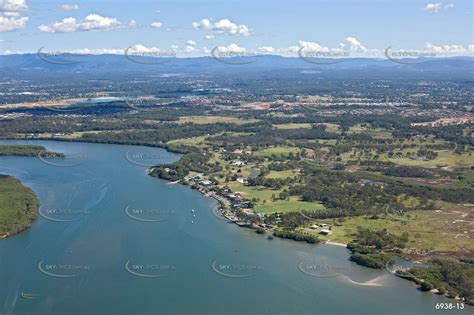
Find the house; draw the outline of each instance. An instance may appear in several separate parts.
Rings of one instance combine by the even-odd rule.
[[[236,179],[236,181],[242,184],[248,184],[248,182],[246,178],[240,177]]]
[[[322,229],[319,233],[319,234],[324,235],[328,235],[332,234],[332,231],[326,229]]]
[[[236,166],[241,166],[245,165],[245,162],[244,162],[240,160],[235,160],[237,161],[233,161],[231,164],[231,165]]]
[[[255,211],[254,213],[253,209],[247,208],[243,208],[239,210],[242,210],[240,211],[248,215],[255,215]]]

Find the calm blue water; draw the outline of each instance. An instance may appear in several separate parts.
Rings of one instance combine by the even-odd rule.
[[[66,153],[66,160],[42,160],[36,157],[0,157],[0,173],[16,176],[37,193],[41,204],[41,215],[31,228],[23,233],[0,241],[0,314],[272,314],[375,314],[441,314],[434,308],[437,302],[455,302],[432,294],[418,292],[415,286],[384,271],[363,268],[349,262],[347,250],[343,247],[324,245],[311,245],[278,239],[270,240],[253,232],[227,223],[213,214],[214,201],[185,186],[170,184],[147,175],[145,166],[177,160],[178,156],[160,149],[130,146],[40,141],[1,141],[0,143],[31,143],[43,145],[49,150]],[[458,314],[473,314],[471,309],[462,311],[449,311]],[[381,286],[361,285],[371,280]],[[324,267],[317,270],[309,268],[315,265]]]

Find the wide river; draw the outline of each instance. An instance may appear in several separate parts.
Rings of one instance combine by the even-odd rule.
[[[13,175],[35,191],[40,201],[40,215],[29,230],[0,241],[0,314],[233,314],[238,315],[253,314],[284,315],[301,314],[359,314],[363,315],[438,314],[443,313],[472,314],[473,308],[466,306],[464,310],[440,311],[435,309],[436,303],[456,301],[418,291],[412,283],[395,277],[386,270],[374,270],[358,266],[348,261],[349,253],[344,247],[323,244],[313,245],[279,239],[270,240],[249,230],[227,223],[215,214],[216,201],[182,185],[169,183],[146,175],[146,165],[173,162],[180,157],[161,149],[145,147],[45,141],[0,141],[0,143],[23,143],[44,145],[48,150],[67,154],[63,160],[46,157],[0,157],[0,173]]]

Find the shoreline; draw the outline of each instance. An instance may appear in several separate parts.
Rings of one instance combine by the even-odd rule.
[[[6,231],[5,234],[0,234],[0,240],[6,239],[24,232],[30,229],[35,222],[37,222],[40,205],[40,201],[38,196],[34,190],[30,187],[26,185],[18,178],[12,175],[6,174],[0,174],[1,179],[5,179],[4,178],[13,180],[13,185],[19,185],[24,194],[23,197],[29,195],[29,198],[32,198],[33,206],[35,208],[31,217],[27,215],[30,212],[24,212],[22,209],[23,214],[29,221],[24,223],[24,225],[15,230]],[[26,199],[13,200],[15,201],[24,203]],[[23,216],[22,219],[26,219]]]
[[[198,190],[204,196],[213,198],[218,202],[218,206],[216,210],[219,214],[224,220],[229,221],[241,227],[246,227],[250,228],[255,231],[257,229],[250,225],[238,224],[241,223],[246,223],[243,221],[239,221],[237,217],[234,219],[229,217],[225,212],[230,211],[231,213],[234,211],[224,208],[222,205],[224,200],[229,202],[229,199],[215,191],[207,189],[207,186],[197,185],[197,187],[192,189]],[[347,245],[343,243],[336,242],[329,240],[320,240],[319,244],[327,244],[333,246],[343,247],[347,247]],[[184,186],[189,185],[189,183],[182,179],[175,181],[168,180],[164,179],[168,182],[168,185],[178,184],[178,183]],[[155,177],[159,179],[163,179],[156,176],[150,175],[150,169],[156,166],[151,166],[146,169],[147,174],[152,177]],[[109,144],[116,145],[131,145],[129,144],[103,143],[91,142],[83,142],[86,143]],[[24,231],[19,232],[11,235],[6,235],[0,236],[0,240],[20,233]],[[33,139],[29,139],[35,141],[58,141],[56,140]],[[155,148],[163,149],[169,152],[177,154],[174,152],[170,151],[166,148],[160,147]],[[272,232],[273,230],[265,227],[265,231]],[[67,142],[81,142],[79,141],[64,141]],[[142,144],[137,144],[138,146],[142,146]],[[32,226],[31,225],[25,229],[25,230]],[[430,291],[435,294],[434,290]],[[137,145],[131,144],[135,146]],[[19,140],[22,141],[23,139]]]
[[[257,232],[258,229],[263,229],[259,225],[251,224],[241,221],[235,216],[231,218],[225,212],[231,212],[232,216],[234,211],[221,207],[225,200],[229,204],[231,204],[230,200],[224,196],[220,195],[218,192],[210,190],[206,190],[206,186],[198,185],[194,188],[191,188],[196,190],[204,196],[212,198],[218,202],[218,206],[216,210],[219,213],[220,217],[215,214],[213,209],[211,209],[212,214],[220,219],[233,223],[240,227],[244,227],[249,228]],[[378,281],[386,275],[382,276],[363,283],[354,281],[346,276],[346,282],[356,285],[374,287],[380,286],[384,285]],[[329,241],[320,240],[319,244],[326,244],[330,246],[343,247],[347,249],[347,244],[332,241],[328,240]],[[172,184],[190,185],[191,184],[183,179],[175,181],[166,180]],[[274,230],[265,226],[264,230],[270,233],[269,237],[274,237]],[[466,305],[472,305],[464,301],[463,301],[457,297],[453,298],[453,299]],[[433,289],[428,292],[439,296],[437,289]],[[451,300],[447,295],[443,295],[444,298]],[[392,273],[396,277],[404,279],[404,278]],[[160,178],[153,175],[149,172],[149,176]],[[364,266],[360,267],[372,269],[370,267]],[[281,238],[283,239],[292,240],[287,238]]]
[[[332,245],[334,246],[345,247],[346,249],[347,245],[347,244],[335,242],[329,241],[325,241],[324,244]]]

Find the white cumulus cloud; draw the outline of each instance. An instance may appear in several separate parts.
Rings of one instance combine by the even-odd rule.
[[[270,54],[275,52],[276,51],[273,47],[269,46],[263,46],[258,48],[258,52],[260,52],[266,54]]]
[[[219,46],[217,47],[217,51],[220,53],[245,53],[246,51],[246,49],[242,47],[240,47],[236,44],[234,43],[232,43],[227,46]]]
[[[106,30],[125,27],[134,27],[137,23],[133,20],[127,23],[120,22],[115,18],[104,17],[97,14],[88,14],[84,20],[78,20],[72,17],[62,19],[62,20],[48,25],[44,24],[37,27],[41,32],[54,33],[65,33],[83,31]]]
[[[3,11],[3,16],[10,17],[17,17],[21,15],[21,13],[20,12],[6,11],[4,13]]]
[[[161,22],[157,21],[156,21],[152,23],[151,22],[151,26],[155,28],[161,28],[163,24]]]
[[[439,2],[437,3],[429,3],[422,9],[425,11],[427,11],[431,13],[436,13],[444,9],[444,10],[449,9],[454,7],[454,4],[450,3],[448,4],[444,4]]]
[[[22,11],[27,9],[28,7],[26,0],[0,0],[0,11]]]
[[[250,36],[251,32],[247,26],[243,24],[238,25],[232,22],[228,19],[222,19],[214,23],[209,19],[203,19],[199,21],[192,23],[192,27],[197,30],[211,30],[218,34],[228,35],[233,36]]]
[[[25,28],[27,23],[29,19],[28,17],[18,17],[20,18],[14,17],[8,17],[0,16],[0,32],[7,32]]]
[[[185,52],[188,53],[192,53],[197,51],[197,49],[193,46],[187,45],[185,49]]]
[[[82,48],[84,49],[79,49],[71,50],[70,53],[77,54],[97,55],[106,54],[110,54],[121,55],[125,52],[124,51],[123,49],[107,49],[109,48],[94,49]]]
[[[299,41],[298,44],[298,49],[300,48],[304,48],[305,50],[312,51],[321,51],[325,52],[329,51],[329,49],[328,47],[324,47],[317,43],[313,42]]]
[[[427,42],[425,46],[426,51],[435,53],[438,55],[460,55],[468,53],[470,53],[473,51],[474,45],[468,45],[466,49],[463,45],[442,45],[438,46],[433,44],[429,42]]]
[[[87,48],[77,49],[69,51],[70,53],[83,54],[90,54],[94,55],[107,54],[124,55],[126,49],[128,55],[148,55],[152,56],[153,54],[158,55],[161,53],[165,53],[167,52],[157,47],[148,47],[142,44],[138,44],[128,47],[127,49],[107,48],[91,49]]]
[[[291,55],[302,53],[319,53],[322,57],[326,56],[331,57],[347,57],[353,54],[356,55],[376,55],[380,53],[380,51],[376,49],[369,49],[364,46],[359,40],[353,37],[346,37],[340,44],[339,42],[339,47],[335,48],[327,47],[315,42],[307,41],[302,40],[298,41],[298,45],[292,46],[285,48],[281,48],[275,49],[275,52],[279,54],[286,55],[290,54]]]
[[[77,4],[64,4],[60,7],[64,10],[69,11],[77,10],[79,9],[79,5]]]
[[[367,48],[360,43],[356,38],[352,37],[346,37],[348,38],[344,39],[342,43],[340,43],[340,47],[345,51],[358,52],[366,52],[367,50]]]
[[[160,48],[154,47],[147,47],[141,44],[140,44],[129,47],[129,52],[132,53],[158,53],[161,51]]]
[[[2,14],[0,17],[0,32],[8,32],[17,30],[25,28],[29,19],[28,17],[21,17],[23,11],[27,10],[28,6],[25,0],[0,0],[0,11]]]

